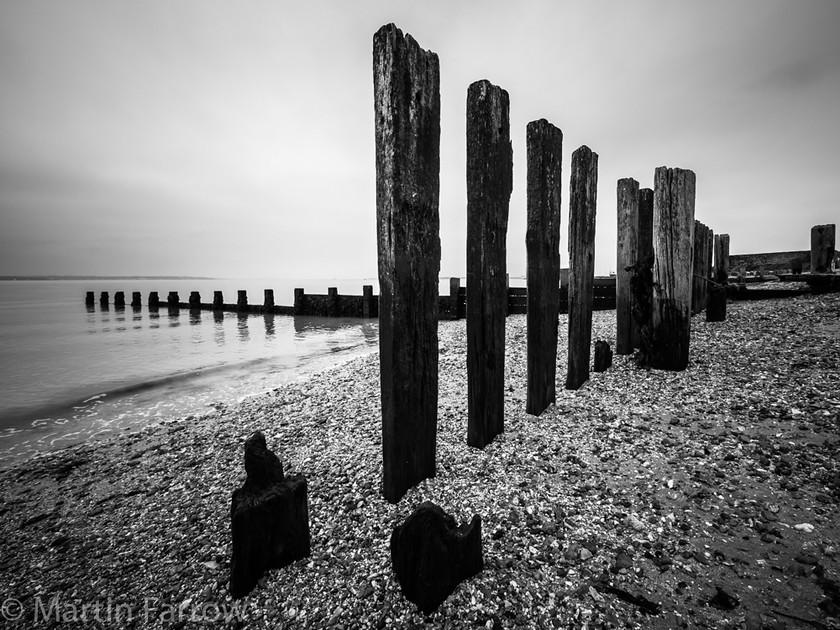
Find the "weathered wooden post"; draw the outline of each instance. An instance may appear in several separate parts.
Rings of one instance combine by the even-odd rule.
[[[85,302],[86,306],[94,306],[95,304],[95,292],[93,291],[87,291],[86,293]]]
[[[450,319],[455,320],[459,319],[459,309],[460,277],[450,277],[449,288],[449,311]]]
[[[300,315],[304,314],[305,292],[304,288],[294,288],[294,294],[293,315]]]
[[[572,154],[572,167],[570,187],[570,205],[569,250],[570,254],[569,303],[568,372],[565,389],[578,389],[589,377],[592,314],[594,294],[594,249],[598,164],[598,155],[584,145]]]
[[[383,435],[383,497],[395,504],[408,489],[421,480],[435,475],[438,386],[438,277],[440,266],[439,212],[440,130],[440,84],[439,61],[435,53],[423,50],[410,35],[405,35],[392,23],[379,29],[373,38],[373,58],[376,151],[378,264],[380,286],[379,313],[380,364]]]
[[[132,298],[131,307],[137,309],[141,308],[142,304],[142,299],[141,292],[132,292]]]
[[[201,306],[200,293],[197,291],[192,291],[189,298],[189,308],[192,310],[199,310]]]
[[[556,401],[556,371],[560,291],[560,241],[562,170],[562,131],[544,119],[528,123],[526,130],[527,158],[527,229],[526,233],[527,267],[527,384],[526,413],[539,416],[548,406]]]
[[[109,305],[109,293],[106,291],[104,291],[100,293],[100,306],[106,309]]]
[[[832,271],[832,264],[835,254],[835,246],[836,228],[835,224],[828,224],[811,227],[811,273],[827,273]]]
[[[339,299],[337,287],[328,287],[328,291],[327,314],[328,317],[339,317]]]
[[[267,313],[272,313],[275,307],[274,290],[272,289],[264,289],[264,311]]]
[[[375,308],[374,304],[373,289],[373,285],[363,285],[363,287],[362,318],[370,318],[374,316]]]
[[[467,310],[468,445],[481,449],[504,430],[505,319],[508,311],[506,259],[506,240],[512,184],[512,150],[509,125],[509,97],[507,91],[484,80],[470,84],[467,93]]]
[[[222,311],[224,306],[223,295],[223,291],[214,291],[213,310],[218,311]]]
[[[636,287],[631,289],[631,306],[633,314],[633,342],[634,348],[642,348],[644,339],[648,349],[651,331],[652,297],[653,237],[653,190],[649,188],[641,188],[639,192],[639,209],[637,239],[637,255],[635,277],[630,284]]]
[[[152,291],[149,295],[148,306],[149,310],[158,310],[160,302],[159,295],[157,291]]]
[[[655,171],[653,229],[654,234],[653,311],[652,315],[653,339],[651,367],[675,371],[683,370],[687,367],[689,355],[694,229],[695,187],[696,178],[692,171],[676,168],[659,167]]]
[[[631,288],[632,268],[638,261],[639,223],[639,183],[633,178],[618,179],[617,188],[617,253],[616,276],[616,339],[615,352],[619,355],[633,354],[634,346],[634,334],[633,305]]]
[[[716,283],[726,285],[728,281],[729,269],[729,254],[730,236],[727,234],[718,234],[714,236],[714,272],[713,279]]]
[[[180,308],[180,302],[179,293],[176,291],[170,291],[167,298],[167,302],[168,308],[172,310],[176,310]]]
[[[691,291],[691,314],[694,315],[702,311],[703,286],[706,282],[703,278],[704,260],[705,225],[699,221],[695,219],[694,223],[693,254],[692,252],[693,261]]]
[[[237,305],[237,312],[244,312],[248,310],[247,290],[238,290]]]
[[[124,291],[117,291],[114,295],[114,304],[115,308],[120,309],[125,309],[125,295]]]

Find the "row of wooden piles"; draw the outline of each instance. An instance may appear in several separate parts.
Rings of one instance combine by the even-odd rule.
[[[438,379],[437,293],[440,262],[439,213],[440,129],[439,59],[435,53],[425,50],[391,23],[374,34],[373,51],[376,150],[377,232],[380,291],[379,318],[383,444],[383,495],[396,503],[412,485],[435,474]],[[638,347],[652,367],[679,371],[687,366],[691,313],[707,300],[701,296],[709,282],[712,232],[694,220],[695,176],[691,170],[662,167],[655,170],[653,189],[640,189],[635,180],[621,180],[618,185],[619,231],[619,278],[618,353],[628,354]],[[506,293],[506,239],[512,180],[512,151],[509,120],[509,94],[484,79],[468,86],[466,103],[467,177],[467,301],[468,444],[481,449],[504,429],[504,388]],[[556,398],[555,388],[559,306],[562,131],[543,118],[527,124],[527,412],[539,416]],[[589,376],[594,276],[594,248],[598,155],[585,145],[573,152],[570,179],[568,363],[565,387],[576,390]],[[699,236],[699,270],[695,271],[695,231]],[[699,279],[696,305],[692,306],[695,272]],[[728,237],[719,244],[728,249]]]

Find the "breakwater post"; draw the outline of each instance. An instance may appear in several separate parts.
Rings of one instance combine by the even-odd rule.
[[[373,295],[373,285],[363,285],[362,314],[362,318],[373,318],[376,311],[375,303],[375,299]]]
[[[713,282],[709,289],[706,313],[706,321],[711,322],[725,321],[726,317],[728,269],[729,265],[729,234],[715,234],[713,238],[714,244],[714,263],[712,275]]]
[[[339,298],[338,291],[337,287],[328,287],[327,316],[330,317],[334,317],[338,316],[339,310]]]
[[[170,310],[179,310],[180,306],[180,302],[179,293],[176,291],[172,291],[168,293],[167,301],[167,305]]]
[[[653,341],[651,367],[675,371],[683,370],[687,367],[689,354],[693,256],[695,193],[696,179],[693,171],[677,168],[660,167],[655,169],[653,230],[654,234],[653,311],[652,317]]]
[[[635,263],[640,271],[649,281],[652,277],[653,254],[653,205],[654,193],[652,188],[641,188],[639,192],[639,209],[637,241],[637,258]],[[651,325],[652,301],[652,280],[646,287],[643,280],[637,278],[634,282],[638,285],[636,290],[631,290],[631,306],[633,314],[633,348],[641,348],[643,336],[649,341]]]
[[[117,291],[114,295],[114,304],[115,308],[120,309],[125,309],[125,295],[124,291]]]
[[[449,286],[449,313],[450,319],[455,320],[459,319],[459,305],[460,283],[460,277],[450,277]]]
[[[238,290],[237,305],[237,312],[246,312],[248,309],[247,290]]]
[[[556,401],[556,370],[560,297],[560,244],[563,132],[543,118],[529,123],[526,128],[527,192],[527,222],[526,239],[527,261],[527,384],[526,413],[538,416],[551,404]]]
[[[293,314],[296,315],[301,315],[304,309],[305,293],[304,288],[295,288],[294,291]]]
[[[86,293],[85,302],[86,306],[94,306],[95,304],[95,292],[91,291],[87,291]]]
[[[506,239],[512,183],[512,151],[509,122],[509,97],[506,91],[485,80],[472,83],[468,88],[466,105],[467,155],[466,177],[467,185],[467,354],[468,410],[467,444],[481,449],[504,429],[505,320],[508,308],[506,273]]]
[[[416,483],[435,474],[438,389],[438,276],[440,267],[439,204],[440,148],[440,82],[439,59],[434,52],[423,50],[410,35],[404,35],[393,23],[379,28],[373,39],[378,267],[380,286],[379,318],[383,467],[383,497],[394,504]]]
[[[577,390],[589,377],[592,316],[594,295],[594,250],[598,163],[598,155],[584,145],[572,154],[570,191],[569,268],[568,319],[569,323],[568,344],[568,369],[565,387],[571,390]]]
[[[698,314],[706,308],[708,279],[710,275],[709,249],[711,230],[703,223],[695,219],[694,224],[694,241],[691,310],[692,315]]]
[[[274,293],[274,289],[264,289],[264,308],[266,313],[270,313],[273,311],[275,304]]]
[[[836,228],[835,224],[828,224],[811,227],[811,273],[827,273],[832,271],[832,265],[835,254],[835,246]]]
[[[157,291],[152,291],[149,295],[148,306],[150,310],[155,311],[159,309],[159,295]]]
[[[213,310],[218,311],[222,311],[224,306],[223,295],[223,291],[214,291],[213,306]]]
[[[107,309],[109,305],[109,294],[107,291],[103,291],[100,295],[100,306],[105,309]]]
[[[617,253],[616,276],[616,339],[615,352],[619,355],[633,354],[634,340],[631,285],[632,267],[638,262],[639,220],[639,183],[633,178],[619,179],[617,185]]]
[[[140,292],[136,291],[132,293],[132,298],[131,307],[134,309],[140,309],[142,306],[142,297]]]
[[[201,308],[201,304],[200,293],[197,291],[192,291],[189,298],[189,306],[190,310],[198,310]]]

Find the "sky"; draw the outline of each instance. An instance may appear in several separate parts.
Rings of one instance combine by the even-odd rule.
[[[731,239],[731,254],[808,249],[812,225],[840,222],[840,36],[840,3],[835,0],[754,0],[416,1],[142,0],[2,0],[0,14],[0,275],[188,275],[233,278],[369,278],[377,276],[372,57],[372,36],[380,26],[391,22],[439,55],[441,76],[441,276],[466,275],[466,92],[471,82],[485,78],[509,91],[514,170],[507,244],[509,274],[525,275],[526,181],[526,123],[544,117],[564,131],[561,265],[567,266],[569,177],[572,151],[585,144],[599,155],[595,272],[602,276],[616,269],[616,180],[628,176],[651,188],[656,166],[688,168],[697,173],[696,218]]]

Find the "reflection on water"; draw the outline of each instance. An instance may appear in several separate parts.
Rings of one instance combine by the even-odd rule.
[[[196,325],[201,324],[202,314],[201,310],[195,309],[191,309],[189,312],[189,319],[190,325]]]
[[[264,314],[264,319],[266,338],[272,337],[275,333],[274,314]]]
[[[239,338],[241,342],[247,342],[250,338],[249,334],[248,323],[248,314],[245,312],[241,312],[237,314],[237,329]]]

